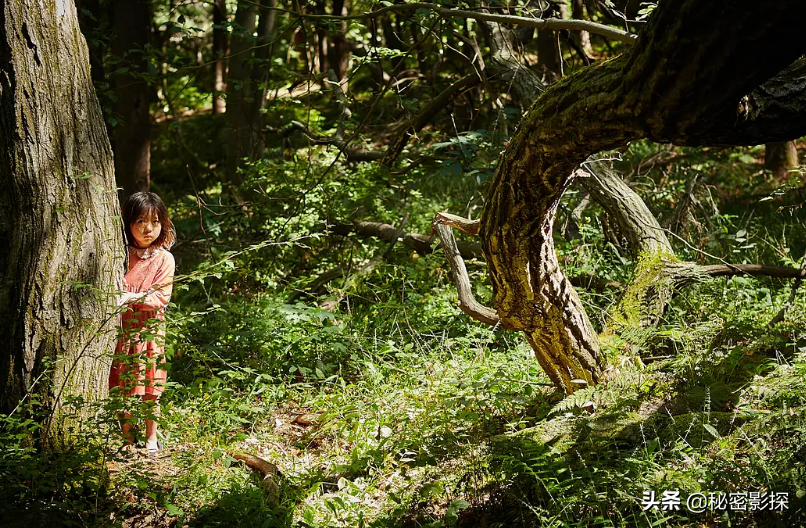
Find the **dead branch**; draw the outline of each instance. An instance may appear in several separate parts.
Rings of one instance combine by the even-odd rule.
[[[442,17],[480,20],[536,28],[540,30],[558,31],[565,30],[583,30],[632,45],[637,40],[637,36],[622,30],[594,22],[575,19],[544,19],[510,15],[503,15],[484,12],[479,12],[442,7],[432,3],[409,3],[393,5],[358,15],[344,16],[313,14],[307,14],[279,8],[272,8],[300,18],[343,20],[349,20],[375,18],[387,12],[413,11],[420,9],[431,10]]]
[[[286,302],[287,304],[291,304],[304,295],[311,295],[321,289],[331,281],[337,278],[343,277],[345,272],[344,268],[335,268],[324,273],[309,283],[301,290],[294,291],[289,297]]]
[[[437,214],[433,222],[435,224],[441,224],[456,228],[468,235],[473,236],[477,236],[480,228],[480,220],[473,220],[448,213],[441,212]]]
[[[474,297],[468,273],[458,248],[450,226],[441,222],[438,214],[431,226],[436,232],[449,264],[453,281],[458,293],[460,309],[472,318],[484,323],[495,326],[499,326],[501,322],[496,311],[481,304]]]
[[[712,277],[745,275],[756,276],[765,276],[784,279],[792,278],[801,279],[806,276],[806,269],[781,266],[773,266],[754,264],[720,264],[714,265],[697,266],[706,274]]]
[[[346,296],[348,291],[355,288],[366,280],[375,269],[387,260],[393,249],[404,232],[405,225],[408,220],[408,214],[405,214],[390,241],[387,247],[382,254],[374,256],[369,262],[347,278],[344,282],[344,284],[336,299],[327,300],[320,304],[320,308],[331,311],[339,305]]]
[[[247,453],[232,453],[232,458],[233,458],[242,462],[253,470],[260,471],[264,477],[269,476],[276,476],[280,475],[280,471],[276,465],[260,457]]]
[[[266,499],[269,504],[274,507],[278,506],[280,502],[280,490],[275,480],[275,476],[282,475],[276,465],[252,454],[246,453],[232,453],[231,455],[234,459],[242,462],[252,469],[261,473],[262,475],[261,483],[266,493]]]
[[[348,161],[354,162],[371,161],[375,161],[383,158],[385,152],[379,151],[370,151],[348,146],[348,142],[336,136],[332,137],[322,136],[317,134],[310,130],[308,126],[298,121],[293,121],[280,132],[280,137],[287,137],[296,132],[303,132],[314,144],[321,145],[333,145],[344,153]]]
[[[366,237],[373,237],[391,242],[397,235],[398,230],[393,225],[377,222],[360,221],[352,224],[340,224],[332,226],[332,232],[341,235],[346,235],[353,233]],[[413,249],[421,254],[430,254],[433,250],[432,245],[435,237],[411,232],[407,232],[399,236],[402,244]],[[457,246],[463,258],[478,258],[483,256],[480,245],[476,243],[457,241]]]

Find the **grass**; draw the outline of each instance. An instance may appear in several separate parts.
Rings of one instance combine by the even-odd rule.
[[[106,461],[108,484],[97,511],[86,510],[76,525],[301,527],[412,526],[799,526],[804,513],[806,437],[806,410],[802,385],[806,368],[806,342],[792,332],[802,327],[803,305],[797,305],[781,330],[770,331],[763,325],[775,310],[751,312],[754,296],[716,318],[707,313],[670,320],[655,333],[602,337],[611,368],[605,383],[561,400],[516,334],[497,334],[455,316],[450,297],[437,292],[397,302],[400,317],[372,326],[363,323],[362,311],[286,322],[285,341],[272,345],[290,349],[285,357],[239,335],[236,320],[255,320],[254,328],[273,328],[266,318],[277,311],[272,298],[257,298],[241,311],[222,309],[219,324],[235,329],[230,339],[258,350],[240,350],[219,334],[218,363],[208,349],[185,342],[186,355],[173,361],[177,379],[190,364],[207,362],[208,375],[178,382],[163,403],[163,431],[168,446],[164,458],[153,460],[142,457]],[[685,511],[642,511],[643,491],[692,493],[788,491],[789,509],[781,512],[721,511],[696,514]],[[270,504],[255,472],[234,462],[232,454],[243,451],[261,456],[280,467],[281,504]],[[439,306],[445,332],[418,332],[400,321],[421,322],[412,308],[424,302]],[[716,280],[675,303],[716,303],[736,285]],[[261,371],[247,366],[261,354],[273,359]],[[334,356],[325,355],[334,336],[346,346]]]
[[[564,399],[553,389],[519,334],[497,331],[473,323],[458,309],[441,254],[417,256],[400,247],[332,313],[308,303],[285,304],[289,294],[329,268],[360,263],[378,252],[377,244],[349,239],[336,243],[310,236],[303,242],[245,252],[237,263],[175,288],[178,306],[169,315],[170,386],[162,400],[161,430],[167,447],[160,458],[118,456],[113,414],[97,409],[104,420],[85,422],[78,447],[53,455],[39,453],[29,441],[37,425],[22,416],[0,417],[0,519],[7,525],[237,527],[375,527],[802,526],[806,517],[806,335],[806,305],[801,295],[780,326],[766,326],[789,294],[787,282],[741,278],[712,280],[679,293],[657,327],[599,336],[609,366],[603,383]],[[210,235],[203,243],[176,252],[186,271],[205,259],[212,262],[283,227],[279,240],[311,235],[323,226],[323,203],[332,202],[342,217],[353,213],[352,196],[363,196],[360,208],[385,210],[378,219],[396,221],[395,194],[388,186],[340,176],[340,185],[310,193],[296,206],[294,223],[264,204],[252,216],[222,211],[205,219]],[[690,493],[788,492],[789,509],[776,512],[726,510],[702,512],[646,510],[641,506],[645,491]],[[633,263],[602,235],[592,214],[581,221],[579,240],[557,244],[564,268],[627,282]],[[727,217],[714,220],[714,239],[739,260],[762,262],[790,258],[795,241],[767,234],[768,222]],[[427,233],[427,220],[437,210],[459,210],[475,192],[473,182],[440,180],[430,178],[406,199],[414,211],[409,228]],[[256,454],[279,466],[279,505],[269,498],[259,475],[232,458],[238,451]],[[593,323],[603,329],[619,292],[581,293]],[[264,187],[273,195],[306,188],[302,183],[272,184],[302,175],[285,166],[270,166]],[[197,202],[185,199],[175,212],[179,229],[195,230]],[[471,263],[470,270],[482,299],[490,295],[485,267]],[[450,197],[431,198],[439,188],[450,190]],[[699,258],[680,247],[681,259]],[[33,397],[28,412],[37,414]]]

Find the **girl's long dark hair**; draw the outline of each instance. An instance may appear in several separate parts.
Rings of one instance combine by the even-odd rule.
[[[173,246],[176,238],[176,233],[173,224],[170,219],[166,208],[163,202],[157,194],[150,192],[138,192],[129,196],[125,201],[122,208],[122,218],[128,245],[135,246],[135,240],[131,232],[131,225],[144,214],[149,214],[156,211],[162,229],[160,235],[151,245],[157,247],[161,247],[167,250]]]

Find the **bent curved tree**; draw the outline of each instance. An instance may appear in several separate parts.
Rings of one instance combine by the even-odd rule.
[[[806,119],[789,120],[792,93],[802,94],[805,83],[786,69],[806,48],[798,21],[806,12],[806,4],[792,0],[777,2],[761,11],[742,1],[663,0],[633,48],[620,57],[571,75],[546,90],[530,109],[500,159],[481,222],[481,242],[492,276],[495,308],[503,326],[524,331],[542,367],[557,386],[569,393],[580,387],[598,382],[603,368],[597,338],[577,294],[560,269],[552,238],[552,224],[561,195],[571,182],[575,168],[591,154],[623,146],[639,138],[682,145],[745,145],[793,139],[806,133]],[[780,73],[785,79],[773,78]]]

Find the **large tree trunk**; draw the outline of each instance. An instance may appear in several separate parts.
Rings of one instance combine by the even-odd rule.
[[[640,138],[686,145],[730,145],[759,143],[783,136],[782,131],[769,128],[764,116],[771,108],[748,104],[771,94],[761,88],[751,93],[805,51],[798,20],[806,13],[806,5],[793,0],[777,2],[761,12],[740,1],[666,0],[659,5],[634,48],[621,57],[581,71],[548,88],[529,111],[501,157],[482,218],[481,229],[482,244],[492,275],[495,307],[504,325],[524,331],[540,362],[554,382],[568,392],[599,379],[602,367],[598,342],[579,299],[559,267],[552,240],[552,224],[561,195],[570,183],[576,167],[592,153],[613,149]],[[733,23],[715,26],[710,22],[730,16]],[[802,124],[787,129],[793,138]]]
[[[226,25],[227,17],[226,0],[215,0],[212,7],[213,13],[213,43],[212,52],[214,59],[214,79],[212,109],[212,114],[224,114],[226,107],[225,101],[223,97],[225,89],[225,82],[226,62],[225,58],[227,49],[227,32]]]
[[[115,75],[114,80],[116,99],[113,110],[123,121],[113,127],[113,137],[115,157],[115,168],[118,186],[123,188],[123,195],[127,196],[135,192],[148,190],[150,186],[150,115],[149,108],[150,88],[142,76],[149,70],[145,51],[151,35],[151,23],[150,0],[128,0],[114,3],[114,26],[115,34],[111,45],[112,53],[123,61],[119,67],[129,67],[128,72]]]
[[[58,396],[79,396],[89,403],[106,396],[111,351],[116,333],[110,317],[110,294],[122,271],[122,230],[115,218],[119,210],[115,186],[112,154],[92,82],[86,43],[79,30],[73,0],[6,0],[0,12],[0,244],[4,249],[0,254],[0,342],[5,346],[0,357],[0,413],[10,413],[32,387],[57,418],[49,429],[50,440],[61,441],[66,430],[60,420]]]
[[[590,160],[583,165],[590,176],[581,180],[593,199],[603,206],[608,215],[617,222],[622,232],[627,238],[637,263],[634,279],[627,288],[611,317],[611,327],[650,325],[658,321],[678,282],[673,271],[679,268],[673,249],[659,223],[641,198],[607,164]],[[491,52],[487,64],[491,77],[511,90],[512,96],[526,108],[532,105],[543,89],[537,74],[522,65],[514,54],[515,40],[513,32],[497,23],[484,23],[490,45]]]

